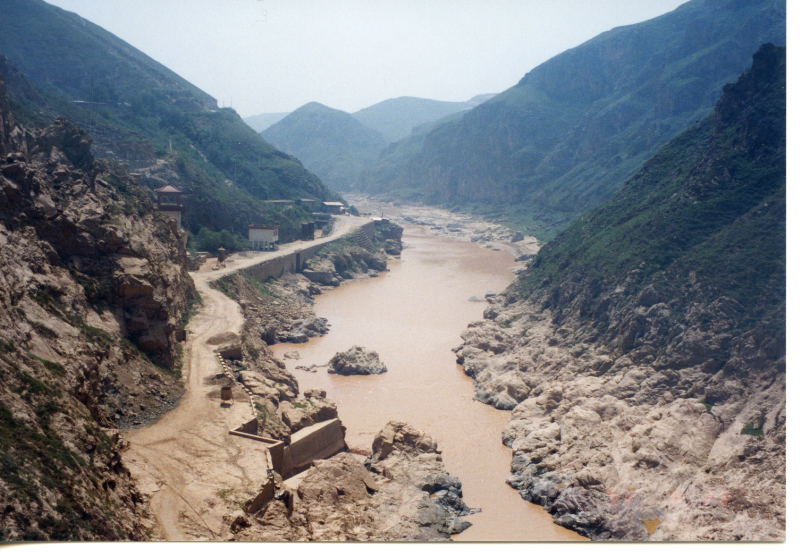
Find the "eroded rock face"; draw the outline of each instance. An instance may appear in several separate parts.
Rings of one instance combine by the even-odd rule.
[[[380,360],[377,352],[365,348],[361,346],[353,346],[347,351],[338,353],[329,361],[330,367],[327,372],[342,375],[356,375],[354,374],[366,375],[379,374],[387,371],[386,367]]]
[[[378,273],[387,270],[386,252],[379,251],[374,253],[359,245],[345,245],[339,250],[321,252],[305,262],[302,274],[311,281],[322,286],[336,287],[346,280],[374,276]],[[387,239],[388,249],[399,255],[402,248],[399,240]],[[394,232],[395,236],[402,233],[402,228],[398,227],[399,231]]]
[[[292,433],[317,423],[338,418],[338,411],[336,405],[331,401],[318,395],[310,395],[301,399],[299,398],[291,402],[285,401],[281,403],[277,414],[281,419],[290,429]]]
[[[0,396],[4,468],[0,473],[0,540],[144,540],[153,517],[120,457],[122,446],[117,429],[149,422],[175,405],[182,392],[176,360],[180,348],[173,334],[195,291],[186,269],[185,254],[177,228],[164,219],[125,171],[92,159],[90,138],[64,118],[40,132],[15,125],[0,81],[0,378],[4,383]]]
[[[514,451],[510,483],[527,499],[544,506],[557,522],[595,539],[656,540],[784,540],[786,521],[786,429],[785,268],[782,257],[785,243],[785,50],[766,44],[754,55],[752,70],[725,88],[714,115],[686,132],[645,165],[614,200],[570,228],[540,252],[521,279],[492,301],[480,322],[470,325],[457,352],[466,372],[475,378],[476,399],[513,411],[502,440]],[[596,245],[633,216],[641,221],[650,236],[681,243],[672,231],[694,241],[692,247],[678,247],[668,262],[650,263],[668,248],[647,238],[619,256],[633,262],[592,275],[588,267],[602,258],[615,259],[617,241]],[[776,265],[752,267],[753,257],[762,250]],[[693,230],[709,221],[715,222],[711,239]],[[681,224],[667,232],[664,213],[671,213]],[[758,273],[764,279],[759,286],[741,275]],[[720,212],[718,207],[735,192],[737,199]],[[745,224],[758,231],[736,234]],[[703,265],[694,254],[707,256]],[[669,149],[679,143],[681,154]],[[654,200],[656,188],[665,195]],[[715,243],[725,235],[725,247]]]
[[[341,453],[329,459],[315,461],[297,490],[298,500],[291,512],[281,500],[272,501],[259,513],[235,523],[232,529],[234,540],[387,541],[441,541],[468,528],[470,524],[458,517],[471,513],[462,500],[460,481],[445,471],[436,440],[401,422],[390,422],[376,438],[372,456],[365,463],[350,453]]]
[[[759,342],[755,334],[735,349],[725,368],[708,371],[702,359],[698,365],[662,367],[636,350],[620,357],[601,343],[576,343],[571,338],[581,333],[578,324],[553,325],[549,312],[522,302],[497,306],[495,318],[473,324],[461,337],[466,341],[456,350],[466,372],[475,378],[476,399],[513,413],[503,435],[503,443],[513,450],[512,475],[508,482],[526,499],[545,507],[559,524],[596,539],[649,540],[743,539],[748,540],[783,540],[785,523],[785,371],[769,359],[769,352],[752,346]],[[746,375],[728,369],[735,366],[762,367],[760,371]],[[741,432],[748,427],[760,430],[751,435]]]
[[[302,274],[288,274],[272,282],[261,284],[270,290],[271,296],[263,294],[244,276],[239,273],[223,277],[222,281],[232,285],[235,298],[240,304],[249,320],[259,328],[261,340],[269,346],[278,342],[305,343],[311,337],[320,337],[328,332],[327,320],[316,316],[313,310],[313,296],[321,293],[321,289]]]

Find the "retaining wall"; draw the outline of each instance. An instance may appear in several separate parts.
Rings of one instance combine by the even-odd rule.
[[[242,273],[248,274],[262,281],[272,278],[276,279],[288,273],[296,273],[302,271],[303,263],[312,257],[324,246],[347,237],[345,236],[332,240],[327,241],[321,240],[316,243],[305,246],[301,249],[289,252],[285,254],[241,270]],[[371,239],[374,237],[374,221],[369,221],[359,228]]]
[[[229,431],[229,434],[259,442],[265,445],[270,457],[273,469],[285,479],[308,468],[314,460],[328,458],[346,449],[340,420],[336,418],[307,427],[291,435],[290,443],[287,447],[284,442],[256,435],[257,429],[257,419],[253,419],[234,430]]]
[[[318,423],[292,434],[290,444],[284,451],[284,457],[283,461],[284,467],[292,467],[290,476],[308,469],[313,461],[317,459],[326,459],[346,449],[340,420],[336,418]]]

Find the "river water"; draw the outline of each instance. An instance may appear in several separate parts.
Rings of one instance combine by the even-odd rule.
[[[285,352],[298,351],[300,360],[283,359],[300,384],[300,389],[322,388],[337,405],[349,447],[370,451],[373,437],[391,420],[404,421],[437,439],[447,471],[462,481],[465,504],[482,511],[464,518],[474,525],[453,539],[460,541],[554,541],[582,539],[575,533],[557,526],[542,508],[526,502],[505,481],[510,475],[511,451],[502,445],[501,434],[511,414],[474,401],[473,383],[458,365],[451,349],[461,343],[460,335],[471,321],[480,320],[487,303],[468,300],[474,296],[483,297],[488,291],[501,292],[512,280],[513,253],[484,248],[474,243],[426,234],[421,227],[405,227],[401,260],[389,262],[390,271],[377,277],[351,282],[316,297],[315,310],[319,316],[327,318],[331,326],[330,334],[303,344],[279,344],[271,348],[281,360]],[[360,376],[329,375],[323,368],[314,373],[295,369],[299,365],[325,365],[336,352],[349,350],[355,344],[377,351],[389,371],[380,375]]]

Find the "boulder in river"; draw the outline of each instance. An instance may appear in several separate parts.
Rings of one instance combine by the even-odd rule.
[[[387,371],[386,367],[380,360],[377,352],[365,348],[361,346],[353,346],[348,351],[337,353],[329,362],[330,367],[327,372],[335,374],[348,375],[360,374],[362,375],[379,374]]]

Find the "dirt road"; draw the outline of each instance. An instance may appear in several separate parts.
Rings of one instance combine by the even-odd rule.
[[[309,243],[296,242],[282,245],[278,251],[232,256],[221,270],[210,271],[213,260],[191,275],[203,300],[203,307],[187,326],[186,362],[183,369],[185,392],[177,407],[150,426],[126,432],[122,436],[132,444],[123,454],[124,462],[139,482],[142,493],[148,496],[156,518],[152,531],[152,538],[173,541],[224,540],[231,522],[225,514],[255,494],[266,477],[266,460],[263,448],[254,442],[229,436],[229,430],[252,418],[249,401],[235,401],[229,406],[222,406],[219,396],[219,387],[207,384],[208,378],[222,371],[213,351],[228,339],[233,339],[240,333],[244,321],[239,305],[209,286],[210,282],[228,273],[307,247]],[[326,238],[313,244],[335,240],[368,220],[352,217],[336,217],[334,232]]]

